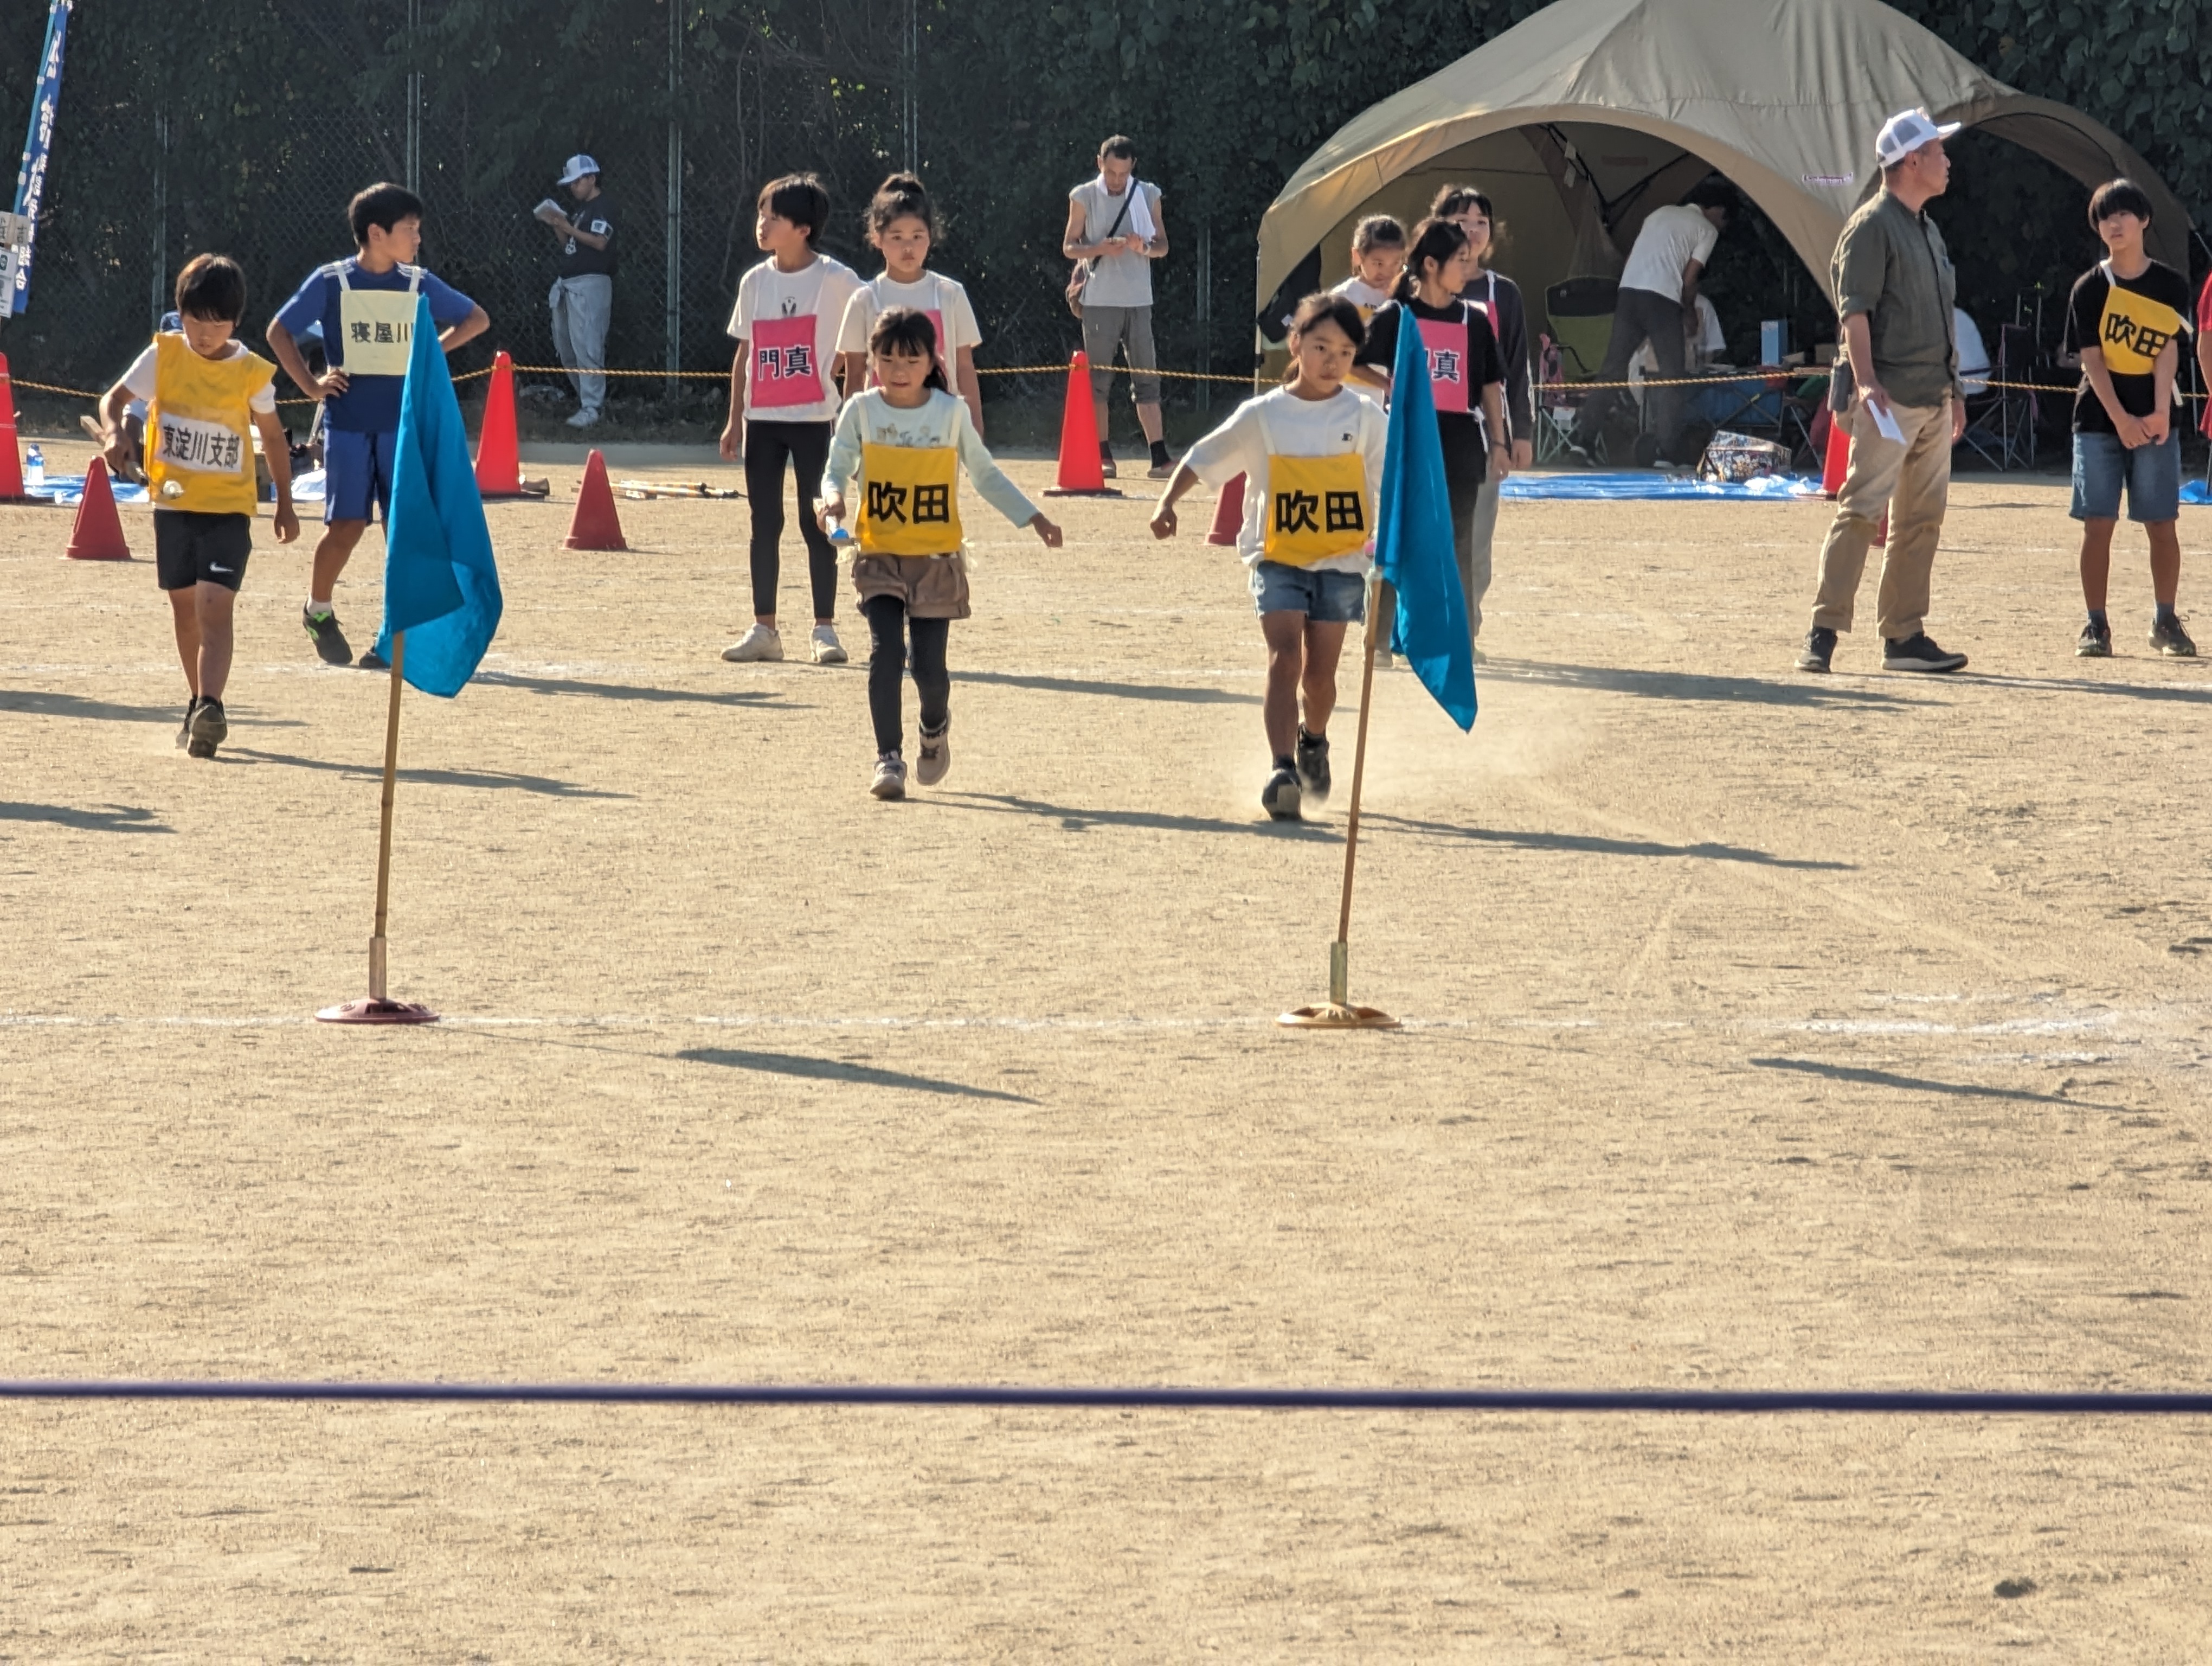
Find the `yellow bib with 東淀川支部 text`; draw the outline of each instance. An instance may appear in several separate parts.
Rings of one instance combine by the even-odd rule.
[[[194,351],[181,333],[166,332],[156,337],[155,392],[147,416],[145,452],[153,500],[159,508],[207,514],[254,513],[258,501],[249,402],[272,380],[276,367],[248,351],[210,360]]]

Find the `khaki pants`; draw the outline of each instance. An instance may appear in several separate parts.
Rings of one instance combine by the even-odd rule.
[[[1855,408],[1845,420],[1852,441],[1850,466],[1820,556],[1814,625],[1848,633],[1852,628],[1856,593],[1876,524],[1887,507],[1891,520],[1878,592],[1879,629],[1885,641],[1901,641],[1922,631],[1929,600],[1930,574],[1947,504],[1952,453],[1952,410],[1948,400],[1931,407],[1890,407],[1903,435],[1902,444],[1882,437],[1864,405]]]

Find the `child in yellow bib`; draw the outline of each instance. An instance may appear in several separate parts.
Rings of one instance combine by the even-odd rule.
[[[1336,671],[1347,626],[1364,617],[1367,576],[1387,435],[1387,419],[1379,405],[1345,385],[1366,331],[1355,301],[1333,294],[1310,295],[1297,309],[1289,338],[1294,374],[1285,386],[1243,404],[1220,427],[1193,446],[1165,489],[1151,525],[1157,538],[1170,538],[1177,530],[1176,502],[1201,481],[1218,488],[1243,475],[1244,521],[1238,538],[1268,652],[1268,677],[1263,715],[1273,763],[1261,804],[1274,819],[1298,820],[1304,798],[1325,800],[1331,788],[1326,727],[1336,701]]]
[[[103,437],[111,464],[119,467],[129,449],[123,415],[135,399],[148,404],[143,449],[153,499],[158,583],[172,600],[173,629],[191,697],[177,742],[196,757],[213,757],[228,733],[223,696],[233,654],[233,611],[252,547],[251,526],[258,500],[252,435],[258,429],[276,493],[274,527],[278,543],[293,542],[300,531],[292,503],[289,440],[276,416],[273,365],[249,352],[233,333],[245,310],[246,288],[240,267],[226,257],[202,254],[182,269],[174,291],[180,330],[159,334],[102,401]]]
[[[821,485],[820,524],[833,535],[846,516],[848,486],[856,488],[854,579],[872,636],[868,699],[879,754],[870,788],[881,800],[903,798],[908,774],[902,754],[902,681],[908,657],[921,699],[921,740],[915,775],[921,785],[934,785],[950,768],[948,624],[970,613],[957,482],[963,465],[979,494],[1011,521],[1032,527],[1048,548],[1060,547],[1061,532],[1004,475],[984,447],[965,404],[949,393],[933,323],[926,313],[895,307],[878,316],[869,337],[870,363],[876,386],[847,401],[836,429]]]

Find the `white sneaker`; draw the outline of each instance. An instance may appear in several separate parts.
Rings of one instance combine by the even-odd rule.
[[[907,767],[899,753],[895,751],[880,755],[876,765],[869,789],[873,796],[884,800],[902,800],[905,795]]]
[[[733,662],[781,661],[784,657],[779,633],[772,627],[756,623],[738,642],[725,649],[721,657],[726,660]]]
[[[830,625],[818,623],[811,632],[812,661],[818,665],[847,664],[849,656]]]
[[[950,717],[949,713],[945,726],[933,736],[926,730],[922,732],[915,770],[916,780],[923,787],[933,786],[941,781],[948,771],[951,759],[949,740]]]
[[[580,410],[567,420],[567,426],[576,429],[585,429],[597,424],[600,419],[599,413],[593,410]]]
[[[1373,662],[1376,671],[1388,672],[1395,667],[1395,658],[1392,652],[1386,648],[1378,648],[1374,654]]]

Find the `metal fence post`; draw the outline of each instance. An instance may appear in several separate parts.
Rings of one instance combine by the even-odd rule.
[[[155,129],[157,146],[153,181],[153,204],[152,266],[149,307],[149,331],[158,331],[161,318],[167,308],[167,167],[169,147],[168,118],[165,108],[157,106],[155,115]]]
[[[665,340],[666,396],[671,403],[677,401],[680,388],[682,334],[682,194],[683,139],[679,104],[682,27],[680,0],[670,0],[668,78],[669,110],[665,251]]]
[[[421,189],[421,117],[423,86],[416,53],[416,37],[420,17],[421,0],[408,0],[405,42],[408,72],[404,79],[406,106],[404,122],[404,161],[407,189],[419,195]]]

